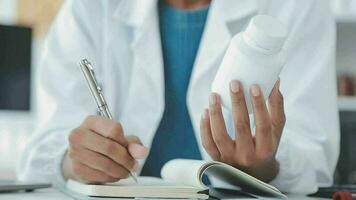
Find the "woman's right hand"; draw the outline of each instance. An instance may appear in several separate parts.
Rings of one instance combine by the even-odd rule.
[[[135,136],[129,136],[125,137],[122,126],[118,122],[99,116],[88,116],[79,127],[71,131],[69,138],[69,146],[62,163],[62,174],[67,179],[73,179],[85,183],[102,183],[115,182],[121,179],[127,178],[129,175],[129,171],[136,171],[139,167],[136,159],[145,159],[148,155],[148,149],[142,145],[139,139]]]

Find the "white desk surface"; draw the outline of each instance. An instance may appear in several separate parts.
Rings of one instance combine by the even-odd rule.
[[[0,193],[0,200],[73,200],[73,198],[66,195],[54,189],[44,189],[40,190],[37,190],[33,192],[23,193]],[[289,200],[324,200],[326,199],[298,196],[289,196]],[[252,199],[238,199],[241,200],[254,200]]]

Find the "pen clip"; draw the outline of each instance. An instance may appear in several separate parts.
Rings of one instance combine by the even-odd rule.
[[[95,84],[96,88],[100,93],[102,90],[97,81],[95,75],[94,70],[91,64],[87,59],[83,59],[82,62],[83,66],[85,66],[89,72],[90,75],[92,80],[93,80],[94,84]]]
[[[84,59],[81,61],[81,65],[86,69],[82,69],[85,70],[84,74],[86,74],[87,81],[89,85],[90,90],[91,90],[94,97],[96,101],[98,107],[98,111],[102,117],[103,116],[113,119],[107,105],[106,101],[103,94],[102,93],[102,89],[99,85],[95,76],[94,69],[90,62],[86,59]]]

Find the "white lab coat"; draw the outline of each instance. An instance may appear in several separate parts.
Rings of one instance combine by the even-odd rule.
[[[79,125],[87,115],[96,114],[96,106],[89,92],[84,79],[77,65],[79,60],[85,57],[93,62],[114,118],[121,122],[126,133],[138,135],[143,143],[149,147],[160,122],[164,108],[164,84],[162,55],[157,11],[157,0],[67,0],[57,18],[48,36],[41,66],[40,81],[40,106],[38,128],[18,167],[19,178],[25,180],[50,180],[57,182],[61,180],[60,163],[68,144],[67,138],[71,130]],[[284,192],[299,193],[311,193],[319,186],[331,184],[333,172],[338,158],[339,130],[336,90],[336,77],[334,65],[335,47],[335,26],[327,5],[329,1],[319,0],[214,0],[211,5],[205,29],[192,73],[187,96],[187,104],[198,144],[204,159],[211,159],[201,145],[199,123],[204,108],[208,107],[208,99],[211,84],[231,37],[242,30],[253,14],[262,13],[276,17],[286,24],[291,32],[286,45],[288,60],[281,74],[281,90],[285,98],[285,109],[287,120],[277,155],[281,168],[279,174],[271,183]],[[226,114],[226,122],[232,131],[231,117]],[[234,133],[230,130],[230,135],[234,138]]]

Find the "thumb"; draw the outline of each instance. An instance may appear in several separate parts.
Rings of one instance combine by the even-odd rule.
[[[126,138],[128,142],[128,150],[132,157],[136,159],[143,159],[147,157],[149,153],[149,149],[143,145],[139,138],[136,136],[130,135],[132,136],[127,136]]]

